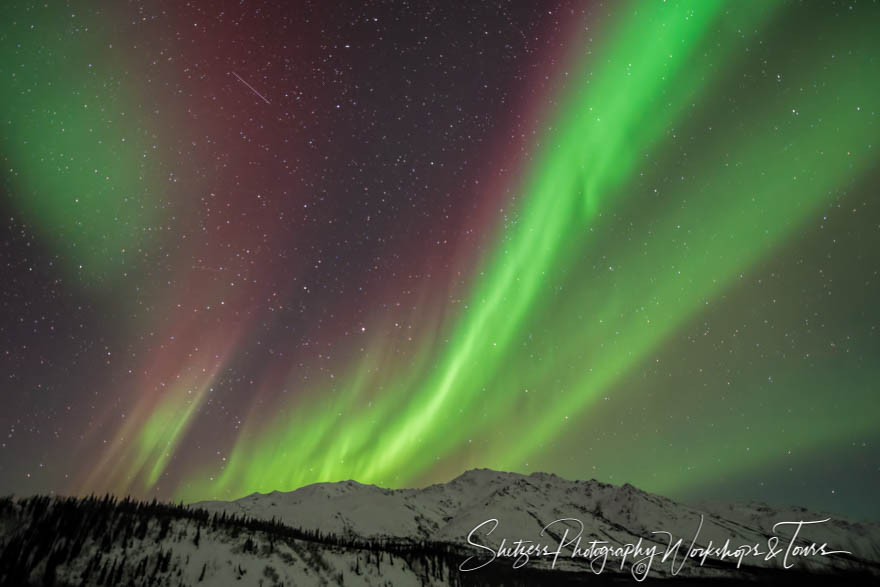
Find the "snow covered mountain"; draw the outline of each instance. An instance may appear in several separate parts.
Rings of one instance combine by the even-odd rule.
[[[667,585],[749,581],[768,584],[874,584],[880,572],[880,524],[856,523],[798,509],[775,509],[760,505],[690,507],[627,485],[615,486],[592,481],[569,481],[550,474],[523,475],[473,469],[450,482],[419,489],[391,490],[351,482],[314,484],[289,493],[254,494],[232,502],[204,502],[185,507],[107,498],[70,499],[41,497],[0,500],[0,585],[158,585],[179,586],[212,585],[496,585],[636,584],[637,579],[660,580]],[[778,522],[827,521],[798,528],[798,540],[792,545],[793,524],[774,527]]]
[[[733,507],[725,504],[699,510],[640,490],[630,485],[616,486],[595,481],[570,481],[548,473],[525,475],[479,469],[468,471],[452,481],[419,489],[390,490],[351,481],[315,484],[287,493],[254,494],[231,502],[202,502],[193,505],[211,512],[223,511],[265,519],[273,519],[307,530],[326,532],[342,537],[366,539],[420,539],[461,546],[465,555],[488,555],[489,551],[468,544],[468,534],[487,520],[499,520],[473,533],[473,541],[495,550],[524,539],[557,550],[560,541],[569,540],[582,528],[581,549],[594,539],[612,545],[641,544],[645,548],[655,544],[661,553],[682,537],[681,555],[685,554],[696,534],[695,547],[721,546],[728,541],[730,551],[742,545],[759,545],[764,552],[771,537],[778,537],[777,549],[784,549],[775,557],[751,555],[743,558],[742,567],[783,570],[783,555],[796,526],[787,523],[773,530],[774,523],[828,520],[824,523],[800,526],[797,545],[827,544],[827,551],[847,551],[852,554],[821,556],[789,556],[785,562],[800,571],[822,574],[861,571],[880,574],[880,523],[855,523],[827,514],[809,512],[801,508],[775,509],[757,504]],[[552,561],[551,557],[531,556],[527,566],[583,572],[588,559],[570,556],[573,544]],[[709,556],[702,567],[688,563],[678,576],[726,576],[737,558]],[[662,565],[655,559],[650,576],[670,577],[670,561]],[[610,555],[603,574],[618,572],[620,560]],[[491,565],[513,566],[515,559],[497,559]],[[571,518],[578,521],[550,523]]]

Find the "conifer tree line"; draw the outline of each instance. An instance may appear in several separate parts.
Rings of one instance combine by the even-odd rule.
[[[0,585],[85,586],[96,585],[141,587],[153,585],[184,586],[202,583],[210,573],[208,564],[198,565],[198,580],[184,578],[183,567],[190,561],[175,559],[175,545],[187,543],[198,549],[213,535],[219,534],[237,544],[235,552],[253,556],[279,555],[290,564],[296,564],[287,552],[281,553],[276,546],[283,543],[288,546],[312,568],[328,572],[332,570],[323,558],[322,553],[344,553],[351,561],[351,571],[358,575],[381,576],[389,566],[404,564],[419,576],[424,585],[457,584],[457,566],[463,558],[460,548],[449,543],[393,538],[366,539],[289,526],[275,519],[265,520],[228,512],[212,512],[179,504],[92,495],[85,498],[37,496],[18,499],[0,497]],[[268,564],[259,582],[267,587],[284,585],[280,575]],[[243,578],[247,570],[239,565],[233,571]],[[63,569],[78,569],[74,577]]]

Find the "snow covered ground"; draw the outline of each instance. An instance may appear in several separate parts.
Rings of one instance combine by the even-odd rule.
[[[286,586],[299,585],[514,585],[636,582],[636,578],[700,584],[708,578],[758,581],[765,584],[838,584],[873,584],[880,573],[880,524],[857,523],[795,508],[773,508],[760,504],[714,504],[692,507],[624,485],[615,486],[592,481],[569,481],[550,474],[523,475],[473,469],[450,482],[420,489],[392,490],[351,482],[315,484],[289,493],[254,494],[232,502],[204,502],[185,507],[104,499],[68,500],[44,497],[0,501],[0,585],[220,585]],[[823,556],[816,551],[800,555],[788,548],[794,526],[773,529],[776,523],[828,520],[800,528],[796,545],[852,553]],[[687,557],[691,547],[706,549],[709,545],[747,553],[738,569],[736,557]],[[755,556],[743,547],[766,548],[778,539],[778,556]],[[661,556],[680,538],[682,543],[673,562]],[[625,545],[640,545],[642,554],[620,554]],[[602,557],[592,547],[618,549]],[[460,571],[479,566],[479,571]]]
[[[231,502],[203,502],[193,505],[212,511],[227,511],[267,519],[275,518],[289,525],[349,537],[370,538],[412,538],[451,543],[480,554],[480,549],[467,545],[468,534],[486,520],[497,519],[499,524],[488,535],[489,524],[473,536],[476,542],[494,549],[521,539],[556,547],[565,534],[566,523],[551,524],[549,536],[541,531],[554,521],[574,517],[583,524],[582,546],[595,539],[611,544],[654,544],[663,549],[670,544],[668,533],[676,540],[682,537],[687,547],[699,529],[696,546],[743,545],[767,545],[768,540],[777,535],[780,549],[790,543],[794,525],[772,526],[779,522],[829,520],[821,524],[800,527],[799,544],[827,544],[827,551],[850,551],[853,556],[789,556],[787,561],[799,570],[834,573],[849,571],[880,560],[880,525],[849,522],[829,515],[797,509],[776,509],[754,504],[742,506],[719,505],[698,509],[638,490],[630,485],[616,486],[593,481],[569,481],[554,475],[539,473],[525,475],[481,469],[469,471],[450,482],[421,489],[390,490],[349,481],[311,485],[289,493],[254,494]],[[781,570],[784,552],[768,560],[763,556],[744,557],[742,565]],[[583,561],[559,556],[554,568],[583,570]],[[653,564],[652,576],[669,576],[669,565]],[[529,565],[547,565],[545,557],[532,557]],[[570,521],[568,538],[581,527]],[[700,574],[694,564],[683,573]],[[492,564],[514,564],[500,559]],[[711,567],[712,556],[703,569]]]

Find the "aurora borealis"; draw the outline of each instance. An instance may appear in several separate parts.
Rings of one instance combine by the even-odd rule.
[[[424,486],[477,466],[625,483],[680,499],[756,499],[876,518],[880,512],[869,489],[880,481],[880,343],[880,200],[875,196],[880,85],[880,7],[873,3],[703,2],[420,4],[392,3],[99,3],[87,8],[8,1],[0,25],[4,236],[0,492],[114,493],[187,500],[234,497],[345,479],[391,487]]]

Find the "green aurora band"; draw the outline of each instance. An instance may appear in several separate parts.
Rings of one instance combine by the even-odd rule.
[[[548,470],[573,478],[594,476],[673,496],[724,480],[807,463],[806,455],[877,435],[876,359],[849,352],[831,317],[808,314],[819,326],[803,332],[796,351],[792,333],[802,327],[808,304],[790,299],[808,276],[791,251],[806,232],[865,207],[851,196],[876,166],[876,111],[880,91],[874,11],[869,19],[847,12],[821,23],[786,3],[704,1],[621,3],[597,34],[582,27],[569,44],[571,56],[526,168],[505,208],[507,216],[474,269],[464,300],[441,319],[414,316],[418,334],[410,346],[381,333],[371,340],[334,383],[306,385],[292,367],[282,396],[265,380],[224,461],[189,469],[185,449],[222,373],[250,339],[251,324],[233,330],[205,315],[168,314],[156,328],[169,340],[148,354],[132,386],[137,399],[78,489],[143,493],[175,487],[178,499],[230,498],[345,478],[397,488],[447,479],[474,466],[525,472]],[[123,315],[158,290],[143,259],[170,258],[162,240],[179,218],[187,217],[199,187],[185,180],[175,188],[166,173],[181,148],[163,128],[184,127],[188,119],[170,120],[153,87],[135,97],[137,85],[120,37],[78,24],[77,18],[43,6],[7,10],[3,99],[8,117],[1,138],[13,205],[53,251],[64,274],[90,302],[97,295]],[[236,309],[249,297],[180,268],[183,296],[199,306],[224,298]],[[745,328],[757,281],[767,292],[765,302],[779,321]],[[868,305],[835,284],[839,313]],[[700,366],[730,374],[728,382],[704,379]],[[369,332],[393,332],[380,315]],[[173,308],[176,292],[155,307]],[[246,235],[224,235],[236,243],[250,243]],[[792,353],[763,354],[759,345]],[[720,348],[738,354],[725,364]],[[802,371],[806,347],[811,369]]]
[[[7,76],[0,93],[7,121],[0,140],[16,198],[14,204],[57,251],[73,249],[59,260],[71,281],[93,294],[112,290],[112,284],[138,271],[132,266],[140,251],[151,248],[162,226],[163,182],[158,178],[155,122],[136,96],[130,95],[131,75],[125,66],[125,50],[112,50],[114,38],[80,23],[67,11],[57,11],[46,5],[17,10],[9,5],[3,12],[5,34],[0,37],[0,48],[9,59],[6,69]],[[50,51],[40,39],[52,39]]]
[[[270,421],[247,420],[222,471],[200,470],[179,486],[178,498],[235,497],[256,491],[289,490],[312,482],[348,479],[388,486],[411,485],[478,465],[527,472],[530,458],[543,463],[578,446],[591,424],[602,428],[603,399],[626,397],[629,378],[659,360],[664,344],[724,300],[747,272],[784,247],[805,224],[837,201],[874,164],[875,112],[880,84],[870,52],[860,50],[871,36],[870,26],[830,28],[824,43],[776,55],[773,68],[743,97],[736,83],[771,51],[761,42],[763,30],[781,21],[783,5],[762,2],[637,3],[624,10],[590,57],[579,59],[546,133],[520,188],[515,210],[476,275],[467,302],[445,336],[422,344],[403,368],[376,343],[335,391],[313,389],[301,394]],[[658,443],[689,445],[688,460],[699,465],[688,477],[657,461],[657,454],[623,450],[627,480],[649,490],[671,492],[776,459],[778,446],[755,444],[744,457],[728,446],[748,439],[737,431],[734,418],[714,431],[733,440],[695,444],[680,429],[654,430]],[[787,442],[806,449],[840,441],[845,433],[871,430],[875,423],[869,379],[849,381],[846,405],[821,392],[808,395],[818,404],[785,420]],[[752,422],[752,431],[774,432],[793,397],[780,393],[760,395],[765,417]],[[725,102],[735,92],[743,118],[718,121],[712,104]],[[560,472],[583,478],[585,470],[558,457]],[[819,385],[791,374],[779,378],[803,386]],[[800,91],[782,92],[775,71],[785,71],[786,86]],[[821,413],[830,415],[826,426],[810,424]],[[702,134],[698,147],[687,138]]]

